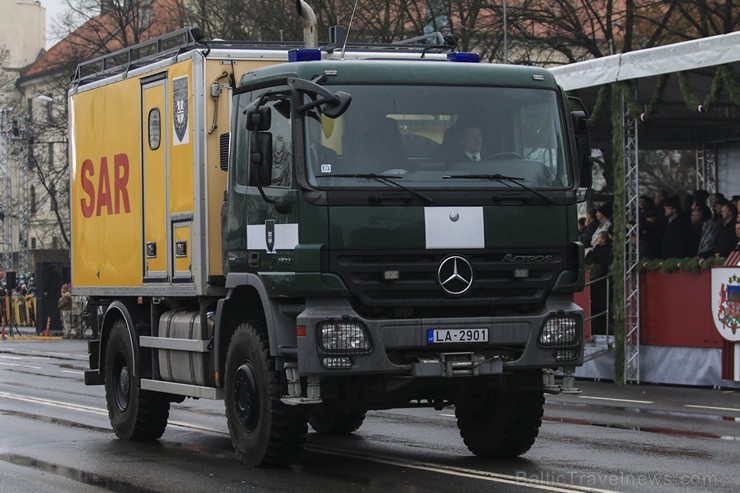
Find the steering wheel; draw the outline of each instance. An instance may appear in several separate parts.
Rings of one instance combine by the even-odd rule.
[[[523,159],[523,157],[519,154],[515,152],[511,151],[504,151],[506,152],[501,152],[492,154],[487,156],[486,159],[505,159],[510,158],[519,159]]]

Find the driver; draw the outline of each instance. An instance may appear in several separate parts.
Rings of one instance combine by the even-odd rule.
[[[454,160],[457,161],[471,161],[476,162],[481,160],[482,136],[482,132],[479,127],[467,126],[459,129],[459,140],[463,154]]]

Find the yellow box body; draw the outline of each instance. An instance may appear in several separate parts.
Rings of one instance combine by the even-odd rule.
[[[83,85],[69,91],[72,242],[72,283],[77,294],[100,295],[194,295],[206,293],[209,283],[223,276],[220,213],[226,186],[226,172],[220,168],[219,136],[229,131],[231,104],[230,75],[238,82],[244,72],[286,60],[287,54],[277,55],[272,59],[244,50],[213,52],[204,57],[202,50],[194,50],[173,60],[161,61],[135,71]],[[221,91],[217,100],[211,95],[214,83]],[[216,113],[215,130],[210,133]]]

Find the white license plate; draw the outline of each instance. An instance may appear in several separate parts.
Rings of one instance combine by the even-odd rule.
[[[443,344],[466,343],[477,343],[488,342],[488,338],[489,334],[488,329],[480,328],[475,328],[471,329],[427,329],[427,340],[428,344]]]

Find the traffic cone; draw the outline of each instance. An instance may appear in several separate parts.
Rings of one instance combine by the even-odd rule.
[[[50,315],[47,319],[46,329],[45,333],[45,337],[49,337],[50,327],[51,322],[51,318]]]

